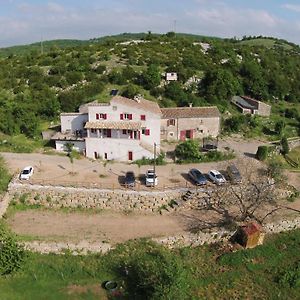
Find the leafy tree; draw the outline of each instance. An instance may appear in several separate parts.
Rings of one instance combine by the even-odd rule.
[[[280,120],[276,122],[275,125],[275,132],[280,136],[282,136],[283,132],[284,129],[286,124],[285,123],[283,120]]]
[[[112,271],[120,281],[124,282],[125,288],[125,295],[130,299],[172,299],[176,300],[189,299],[188,291],[189,287],[188,275],[179,257],[173,254],[167,249],[151,241],[141,240],[143,241],[130,241],[124,244],[120,245],[114,250],[107,255],[107,260]]]
[[[166,86],[165,91],[165,96],[173,100],[180,106],[184,106],[188,103],[188,99],[187,95],[183,90],[182,85],[181,87],[180,83],[173,81],[175,82],[171,82]]]
[[[289,146],[287,138],[284,136],[281,138],[281,142],[282,154],[284,155],[288,154],[290,149],[289,150]]]
[[[142,77],[143,85],[144,85],[146,89],[152,89],[156,87],[160,84],[161,77],[160,75],[159,68],[155,65],[151,64],[147,69],[144,73],[143,71]]]
[[[12,273],[20,269],[26,257],[26,253],[21,245],[19,245],[14,235],[0,222],[0,250],[1,248],[0,255],[0,275],[7,275]]]
[[[194,140],[188,140],[184,142],[183,142],[176,146],[175,151],[175,156],[180,160],[195,160],[200,158],[201,157],[200,148],[198,141]]]
[[[139,91],[138,87],[132,84],[129,84],[125,89],[122,94],[125,98],[126,97],[130,99],[133,99],[138,93],[139,95]]]
[[[199,89],[200,95],[208,98],[210,101],[217,102],[221,100],[230,101],[233,95],[240,94],[241,90],[241,86],[238,79],[228,70],[219,68],[220,69],[213,69],[208,71],[203,79],[200,84]]]

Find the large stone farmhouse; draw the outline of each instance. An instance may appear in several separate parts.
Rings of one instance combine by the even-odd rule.
[[[108,160],[130,161],[140,159],[144,157],[153,158],[154,144],[156,144],[156,151],[160,152],[160,144],[161,140],[181,140],[206,137],[207,136],[218,136],[220,128],[220,115],[217,107],[201,107],[160,109],[157,103],[140,98],[132,99],[116,96],[111,99],[110,103],[104,103],[92,102],[81,106],[78,113],[61,113],[61,132],[56,133],[52,138],[55,142],[57,151],[64,151],[67,149],[66,144],[72,144],[74,149],[85,154],[87,157],[95,159],[100,158]]]

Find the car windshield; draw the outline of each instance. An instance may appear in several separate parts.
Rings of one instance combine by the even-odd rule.
[[[218,179],[222,179],[223,178],[221,174],[216,174],[216,176],[214,176]]]
[[[22,174],[26,174],[25,175],[30,173],[30,170],[26,169],[22,171]]]
[[[156,177],[156,174],[155,176],[152,172],[152,174],[148,174],[147,177],[148,178],[152,179]]]
[[[134,173],[130,172],[129,172],[126,174],[126,178],[129,179],[134,179],[135,175],[134,177]]]

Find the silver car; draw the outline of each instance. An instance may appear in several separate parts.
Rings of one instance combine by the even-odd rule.
[[[219,171],[215,170],[210,170],[208,174],[209,177],[212,181],[213,182],[217,184],[218,185],[220,185],[226,183],[226,179],[224,177]]]

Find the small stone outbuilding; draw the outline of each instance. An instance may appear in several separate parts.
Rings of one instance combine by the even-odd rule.
[[[233,241],[236,242],[241,245],[245,248],[253,248],[259,245],[263,244],[265,233],[264,233],[262,228],[259,224],[255,222],[251,222],[246,224],[239,227],[233,238]]]

